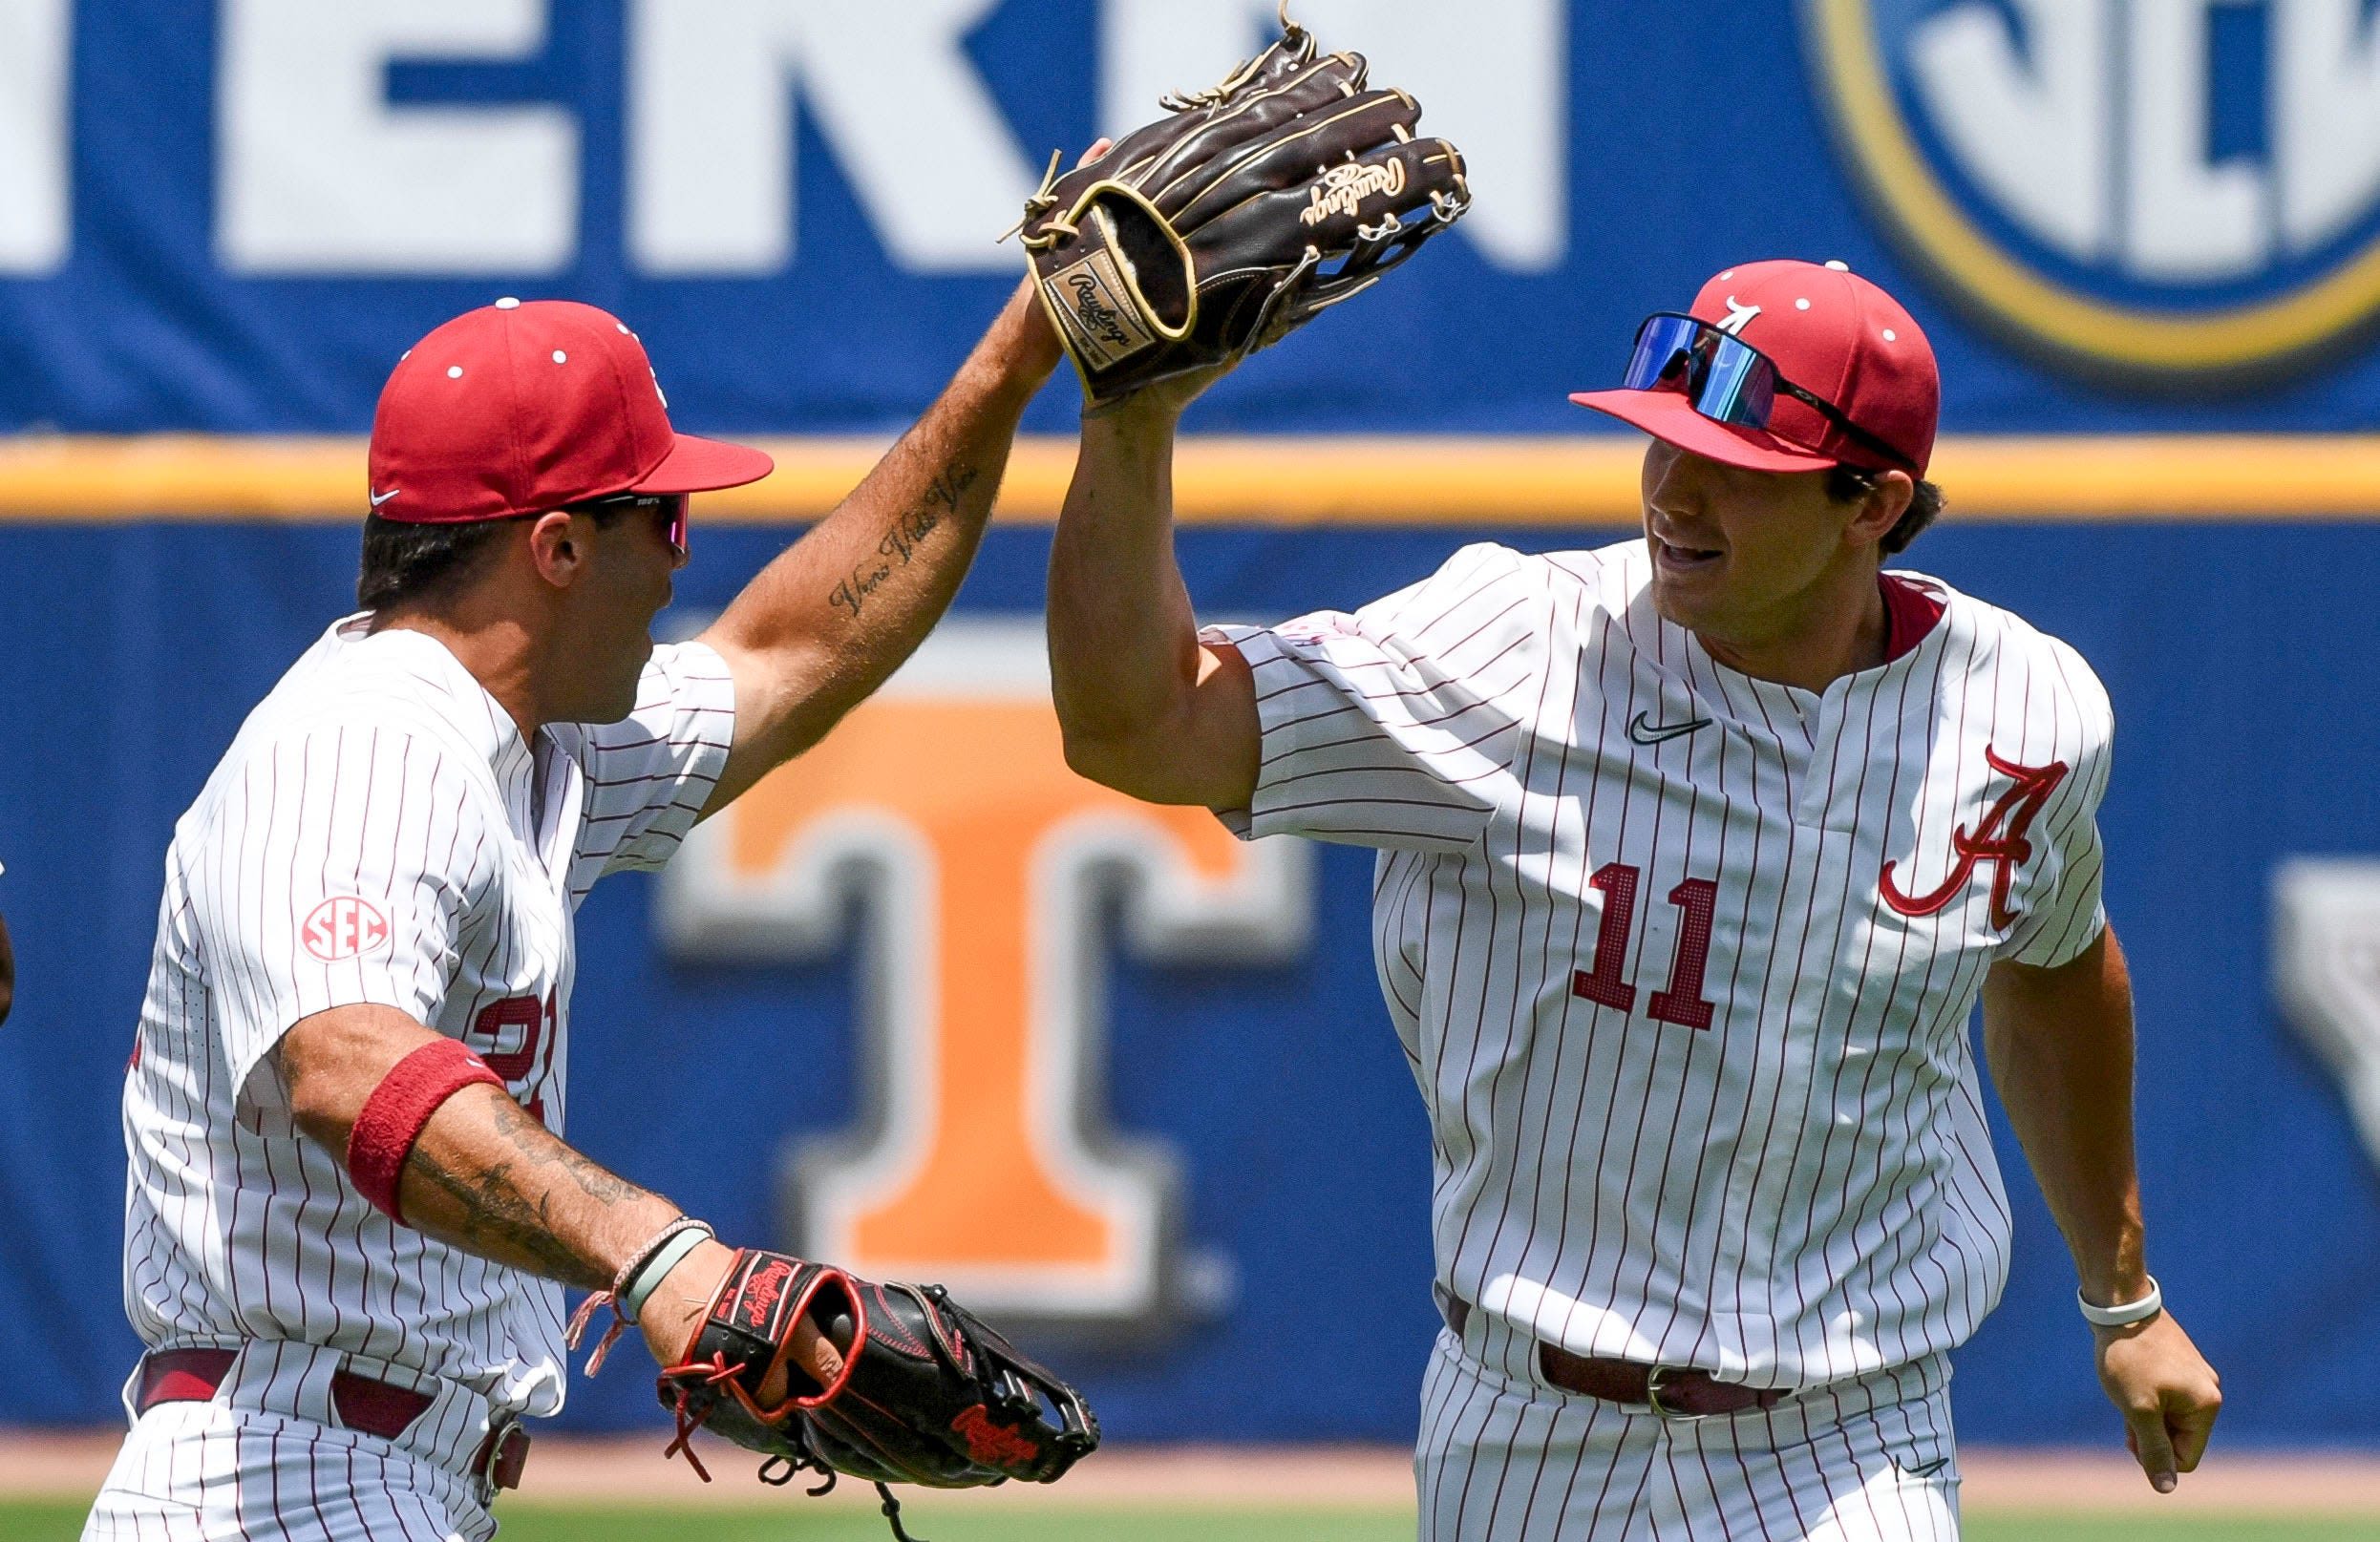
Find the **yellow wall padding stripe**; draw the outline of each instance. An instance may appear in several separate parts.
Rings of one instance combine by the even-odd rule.
[[[1190,437],[1181,444],[1177,470],[1177,504],[1183,522],[1269,525],[1626,525],[1636,520],[1642,440],[1619,436]],[[1933,467],[1958,518],[1993,520],[2380,520],[2380,436],[2136,436],[1945,438]],[[359,438],[157,435],[0,437],[0,523],[104,523],[159,519],[349,522],[364,506],[364,444]],[[700,498],[698,520],[798,523],[831,509],[875,462],[883,439],[762,439],[779,467],[764,483]],[[1044,435],[1020,440],[1003,490],[1003,519],[1044,523],[1056,517],[1074,458],[1073,438]]]

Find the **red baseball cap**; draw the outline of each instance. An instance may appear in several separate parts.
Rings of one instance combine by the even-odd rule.
[[[1898,450],[1920,476],[1929,464],[1939,417],[1940,387],[1936,357],[1923,330],[1896,300],[1842,264],[1771,260],[1727,269],[1703,286],[1690,314],[1732,335],[1772,360],[1784,380],[1827,401],[1862,431]],[[1801,472],[1841,464],[1868,470],[1891,469],[1896,463],[1847,433],[1814,408],[1779,391],[1766,430],[1715,421],[1697,412],[1683,391],[1654,389],[1600,391],[1572,394],[1571,401],[1616,417],[1693,454],[1760,472]]]
[[[401,358],[380,395],[368,454],[372,512],[404,522],[455,523],[507,518],[625,493],[683,494],[744,485],[769,475],[774,461],[759,450],[675,433],[646,350],[626,325],[601,308],[572,302],[502,300],[457,317],[429,333]]]

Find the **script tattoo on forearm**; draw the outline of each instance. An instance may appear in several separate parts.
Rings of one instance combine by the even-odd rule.
[[[899,571],[908,566],[926,540],[958,507],[959,499],[979,478],[978,469],[965,462],[953,461],[936,476],[918,504],[899,515],[887,529],[870,560],[860,564],[829,593],[829,603],[856,619],[878,588]]]
[[[462,1212],[461,1239],[467,1246],[497,1248],[544,1276],[583,1289],[599,1289],[610,1284],[610,1272],[562,1233],[554,1215],[554,1178],[565,1177],[597,1205],[611,1207],[648,1193],[569,1148],[515,1105],[497,1108],[490,1127],[507,1147],[507,1154],[491,1162],[451,1165],[417,1146],[408,1165],[452,1198]]]

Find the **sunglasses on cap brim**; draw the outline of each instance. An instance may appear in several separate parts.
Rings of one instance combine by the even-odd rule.
[[[1886,441],[1859,426],[1832,403],[1786,379],[1772,359],[1748,344],[1710,323],[1687,314],[1663,312],[1649,317],[1639,329],[1624,383],[1625,390],[1682,391],[1697,414],[1720,423],[1775,433],[1772,421],[1779,394],[1808,406],[1855,443],[1893,467],[1915,473],[1917,462]]]
[[[569,506],[573,511],[591,513],[644,510],[661,515],[666,522],[666,538],[672,548],[681,554],[688,552],[688,517],[691,496],[684,494],[658,495],[624,494],[586,501]]]

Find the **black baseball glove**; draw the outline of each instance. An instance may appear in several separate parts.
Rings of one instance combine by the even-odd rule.
[[[682,1451],[702,1470],[688,1443],[700,1426],[766,1456],[761,1478],[781,1485],[808,1468],[823,1474],[820,1494],[843,1472],[876,1484],[896,1535],[905,1537],[889,1483],[960,1489],[1009,1481],[1053,1482],[1098,1444],[1098,1424],[1077,1392],[956,1303],[940,1285],[878,1284],[783,1254],[748,1249],[738,1252],[682,1362],[661,1371],[659,1397],[678,1422],[671,1453]],[[831,1384],[820,1385],[790,1359],[797,1325],[806,1319],[842,1352],[842,1367]],[[761,1389],[779,1367],[787,1372],[786,1389],[774,1403],[763,1403]]]
[[[1371,285],[1464,213],[1471,201],[1460,154],[1446,140],[1414,137],[1420,107],[1401,90],[1368,90],[1366,60],[1346,52],[1318,58],[1314,36],[1287,19],[1285,0],[1282,39],[1213,89],[1164,98],[1170,116],[1122,137],[1102,158],[1059,176],[1057,157],[1020,226],[1044,306],[1083,379],[1091,406],[1105,406],[1150,383],[1206,367],[1231,364]]]

